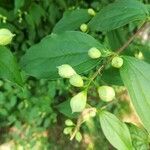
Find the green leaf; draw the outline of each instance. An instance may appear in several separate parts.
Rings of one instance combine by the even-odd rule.
[[[15,13],[17,13],[17,10],[24,6],[25,2],[25,0],[16,0],[14,1],[15,5],[14,3],[15,7]]]
[[[75,10],[70,10],[65,12],[62,19],[56,24],[53,30],[54,33],[57,33],[65,31],[74,30],[78,29],[79,28],[81,24],[85,23],[91,19],[91,17],[88,13],[88,10],[86,9],[77,9]]]
[[[123,84],[120,74],[119,70],[115,68],[112,67],[108,69],[103,72],[101,79],[108,84],[117,85],[121,85],[119,86],[123,85]],[[111,73],[111,77],[110,75]]]
[[[91,69],[97,65],[100,61],[99,59],[94,60],[88,57],[88,50],[92,47],[96,47],[101,50],[105,49],[104,48],[99,42],[89,35],[81,32],[73,31],[67,31],[61,34],[52,34],[44,38],[40,43],[35,45],[28,49],[26,53],[23,57],[21,61],[22,68],[30,75],[39,78],[44,78],[55,79],[59,77],[58,75],[58,71],[57,67],[63,64],[68,64],[72,66],[78,73],[82,73]]]
[[[132,57],[130,57],[124,56],[124,64],[120,70],[121,76],[124,83],[127,88],[133,104],[140,118],[143,123],[144,127],[150,132],[150,93],[149,95],[150,89],[150,65],[147,63],[143,61],[141,61]]]
[[[150,4],[147,4],[146,6],[149,12],[150,15]]]
[[[89,24],[91,29],[91,30],[102,31],[109,31],[118,28],[127,24],[131,22],[132,21],[139,20],[143,20],[147,17],[148,11],[146,6],[140,2],[136,0],[117,0],[117,1],[105,7],[91,20]]]
[[[7,79],[15,83],[16,83],[21,86],[23,85],[23,83],[18,67],[15,59],[11,52],[6,47],[0,46],[0,77],[6,79]]]
[[[57,108],[59,112],[70,118],[77,118],[79,114],[80,113],[72,113],[71,107],[70,104],[70,100],[66,100],[68,101],[65,101],[56,106],[56,108]]]
[[[134,148],[136,148],[136,150],[146,150],[150,149],[149,142],[148,133],[142,128],[140,128],[130,123],[127,124],[127,125],[129,129],[131,135],[132,141]]]
[[[33,20],[37,26],[40,24],[41,18],[45,16],[45,12],[43,8],[39,5],[35,3],[33,3],[30,7],[29,13]]]
[[[102,129],[104,133],[104,134],[110,143],[116,148],[120,150],[133,150],[132,142],[131,141],[131,137],[128,129],[125,123],[121,122],[117,117],[110,113],[106,111],[102,111],[100,114],[99,119],[100,117],[100,122]]]
[[[150,62],[150,44],[149,46],[145,44],[140,46],[139,47],[144,57],[144,60],[148,62],[149,64]]]
[[[109,43],[110,47],[113,51],[117,51],[121,46],[122,48],[122,45],[128,40],[128,36],[129,32],[128,34],[129,31],[124,28],[120,28],[107,32],[106,37],[107,35],[107,39]],[[127,54],[130,55],[132,54],[132,50],[131,52],[130,47],[126,48],[126,51],[123,52]]]

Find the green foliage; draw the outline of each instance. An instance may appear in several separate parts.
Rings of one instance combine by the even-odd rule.
[[[104,50],[104,46],[102,45],[96,40],[91,36],[87,34],[75,31],[67,31],[61,34],[51,34],[51,35],[44,38],[40,43],[35,45],[31,47],[23,57],[21,61],[22,68],[30,75],[34,76],[38,78],[45,78],[54,79],[58,78],[58,74],[57,67],[63,64],[68,64],[72,66],[77,72],[78,73],[82,73],[91,69],[97,65],[100,60],[91,60],[87,54],[88,50],[93,46],[98,48]]]
[[[15,59],[11,52],[6,47],[0,46],[0,77],[3,78],[7,79],[18,84],[18,85],[22,86],[23,84],[22,78],[20,73],[19,70],[18,64],[17,64]]]
[[[147,8],[141,3],[135,0],[117,0],[115,3],[111,4],[106,7],[105,7],[91,20],[89,24],[91,29],[93,30],[100,31],[109,31],[118,28],[127,24],[131,22],[131,21],[140,20],[145,20],[148,15],[149,14]]]
[[[106,137],[115,148],[122,150],[130,150],[128,149],[132,150],[134,149],[132,145],[131,137],[129,131],[129,130],[126,125],[126,124],[123,123],[117,118],[112,114],[106,111],[102,111],[102,113],[101,111],[99,116],[100,120],[100,123],[103,131]]]
[[[149,139],[148,134],[143,128],[139,128],[136,126],[132,124],[127,124],[129,128],[131,135],[133,146],[138,150],[145,150],[149,149]]]
[[[113,149],[130,150],[134,149],[141,150],[148,150],[150,142],[149,138],[150,130],[150,101],[149,103],[150,96],[149,92],[150,88],[150,55],[149,32],[150,9],[148,0],[107,0],[81,1],[59,0],[13,0],[0,0],[0,29],[4,28],[16,35],[7,42],[7,34],[1,34],[0,42],[7,47],[0,46],[0,144],[10,141],[7,145],[11,145],[11,150],[22,149],[34,150],[65,149],[83,149],[106,150]],[[135,118],[134,111],[130,106],[130,101],[141,121]],[[131,124],[136,122],[141,128]],[[100,90],[99,87],[107,87],[106,89]],[[79,93],[86,92],[87,96]],[[125,121],[131,122],[126,125]]]
[[[101,31],[109,31],[118,28],[127,24],[131,22],[131,21],[140,20],[145,20],[148,15],[148,11],[146,7],[141,3],[136,0],[130,0],[132,1],[126,0],[119,0],[114,3],[109,5],[103,9],[91,20],[89,25],[92,30]]]
[[[88,15],[88,10],[86,9],[77,9],[75,10],[70,10],[64,13],[63,17],[55,26],[53,30],[54,33],[57,33],[66,31],[79,29],[80,25],[85,22],[85,23],[89,21],[91,17],[89,13]]]
[[[122,78],[125,85],[126,86],[131,97],[132,102],[138,114],[146,129],[150,132],[150,122],[148,121],[150,118],[150,101],[149,103],[150,96],[149,92],[150,86],[150,65],[147,63],[131,57],[124,57],[124,64],[120,71],[121,75]]]

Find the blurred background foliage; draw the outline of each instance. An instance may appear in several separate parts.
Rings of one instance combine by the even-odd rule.
[[[76,116],[70,116],[68,101],[72,94],[76,93],[78,91],[69,85],[67,81],[63,80],[52,81],[46,80],[39,80],[29,77],[25,79],[25,84],[23,89],[21,89],[15,85],[5,80],[0,80],[0,150],[7,150],[7,148],[13,150],[47,150],[51,149],[56,150],[85,149],[90,150],[94,149],[95,150],[101,149],[102,150],[111,150],[113,149],[104,136],[99,125],[97,118],[88,121],[82,126],[81,131],[83,138],[81,142],[79,143],[75,141],[69,141],[69,136],[63,135],[63,130],[65,127],[64,121],[69,117],[73,118],[74,123],[76,120]],[[34,44],[39,42],[42,38],[51,33],[52,30],[55,25],[62,16],[65,10],[77,8],[92,8],[96,11],[98,11],[105,6],[114,1],[115,0],[38,0],[0,0],[0,28],[7,28],[16,34],[12,44],[10,46],[11,50],[18,60],[25,52],[27,48]],[[116,70],[107,69],[104,73],[105,74],[104,79],[102,75],[102,82],[113,85],[117,93],[117,100],[109,106],[108,109],[119,117],[126,121],[130,121],[140,125],[140,123],[133,110],[128,98],[126,89],[122,86],[122,82],[119,76],[116,75]],[[120,47],[126,39],[136,28],[136,23],[132,23],[108,34],[102,33],[90,33],[96,38],[97,38],[108,47],[111,45],[112,51]],[[140,36],[131,44],[127,52],[141,59],[149,60],[150,55],[147,55],[150,44],[146,40],[142,41]],[[100,102],[95,89],[93,85],[90,90],[88,98],[91,105],[99,107],[104,105],[104,102]],[[98,77],[96,81],[97,84],[101,84]],[[144,3],[148,3],[148,0],[143,0]],[[111,72],[114,76],[109,76]],[[141,46],[143,50],[141,54]],[[110,45],[107,44],[109,40]],[[23,71],[21,75],[24,75]]]

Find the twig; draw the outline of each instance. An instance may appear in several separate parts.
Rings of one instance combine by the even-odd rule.
[[[142,31],[145,26],[147,22],[144,22],[134,35],[130,37],[128,41],[120,48],[117,50],[118,55],[119,54],[127,48],[129,44],[133,41],[136,36]]]
[[[128,46],[141,31],[142,31],[146,24],[146,22],[144,22],[134,35],[130,37],[128,41],[120,48],[117,50],[117,54],[113,54],[113,55],[109,57],[109,59],[102,64],[99,68],[93,75],[90,80],[87,86],[87,88],[89,87],[91,83],[98,75],[99,74],[101,74],[101,71],[105,68],[107,64],[109,64],[112,59],[117,55],[119,54],[127,48]],[[77,124],[74,130],[72,136],[71,134],[70,140],[74,140],[73,139],[78,131],[79,131],[80,127],[83,122],[82,117],[82,113],[77,122]],[[102,109],[106,109],[105,108],[113,103],[114,103],[114,101],[110,103],[103,107],[102,108]]]
[[[81,117],[80,116],[77,122],[77,124],[70,138],[70,140],[73,140],[76,134],[79,130],[82,123]]]
[[[143,29],[145,26],[147,22],[144,22],[134,35],[130,37],[128,41],[120,48],[117,50],[117,54],[115,54],[108,59],[108,61],[107,61],[101,66],[99,68],[93,75],[90,80],[88,86],[90,85],[92,81],[96,78],[98,74],[100,74],[103,69],[104,69],[106,65],[110,63],[110,62],[115,56],[119,54],[128,47],[128,46],[134,39]]]

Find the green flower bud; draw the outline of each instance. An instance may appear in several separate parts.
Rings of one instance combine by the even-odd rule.
[[[99,97],[103,100],[107,102],[112,101],[115,97],[115,92],[113,88],[109,86],[100,86],[98,89]]]
[[[86,108],[88,109],[84,109],[84,111],[82,113],[82,117],[84,121],[86,121],[90,119],[91,117],[95,117],[96,115],[96,108]]]
[[[82,32],[86,32],[88,30],[88,26],[86,24],[82,24],[80,27],[80,29]]]
[[[112,66],[116,68],[120,68],[123,64],[123,59],[121,57],[117,56],[113,58],[111,64]]]
[[[95,11],[91,8],[90,9],[89,7],[88,12],[91,16],[95,16],[96,15]]]
[[[73,113],[76,112],[82,112],[84,109],[86,105],[87,97],[87,92],[83,91],[79,93],[78,94],[71,98],[70,105]]]
[[[96,108],[92,108],[94,109],[89,113],[90,117],[95,117],[96,115]]]
[[[4,29],[0,29],[0,45],[6,45],[10,43],[11,43],[13,36],[14,38],[14,34],[12,34],[8,29],[2,28]]]
[[[101,57],[101,52],[95,47],[91,47],[93,48],[90,48],[88,52],[88,56],[93,59],[96,59]]]
[[[138,59],[143,60],[144,58],[143,54],[140,50],[138,53],[135,53],[135,57]]]
[[[66,135],[71,133],[72,131],[72,127],[66,127],[65,129],[64,127],[63,133]]]
[[[72,76],[69,81],[71,85],[72,85],[76,87],[83,87],[84,83],[83,84],[83,80],[81,76],[77,74],[76,74]]]
[[[79,143],[82,139],[82,136],[80,132],[77,132],[75,136],[75,138]]]
[[[68,64],[64,64],[58,67],[58,74],[63,78],[69,78],[75,74],[76,74],[75,70],[69,65]]]
[[[71,121],[73,120],[68,119],[65,121],[65,125],[68,126],[73,126],[75,124]]]

